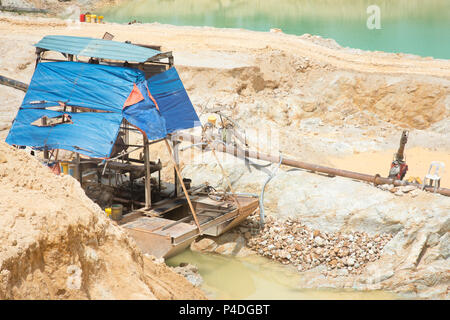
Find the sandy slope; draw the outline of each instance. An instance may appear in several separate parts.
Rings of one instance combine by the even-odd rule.
[[[28,83],[34,70],[34,44],[45,35],[54,34],[100,37],[107,31],[115,35],[115,40],[162,45],[164,50],[173,50],[177,67],[194,105],[202,120],[206,120],[209,108],[220,108],[248,130],[250,141],[264,150],[277,154],[279,150],[293,158],[325,165],[332,165],[367,173],[387,174],[402,128],[411,130],[406,152],[411,175],[423,177],[430,160],[442,160],[450,167],[450,62],[399,54],[375,53],[339,47],[334,41],[306,35],[300,37],[274,33],[194,27],[177,27],[157,24],[135,25],[67,23],[61,20],[1,15],[0,20],[0,73]],[[294,215],[321,228],[362,228],[397,233],[398,252],[393,254],[408,261],[407,272],[415,272],[414,263],[425,270],[431,264],[437,264],[435,275],[445,274],[447,230],[446,217],[448,199],[427,194],[396,200],[397,196],[351,180],[335,179],[342,187],[336,187],[336,182],[323,177],[300,172],[287,172],[285,167],[267,189],[267,214]],[[267,174],[235,164],[234,159],[225,167],[239,191],[258,192]],[[0,110],[0,139],[4,138],[24,94],[0,85],[0,94],[3,99]],[[203,165],[187,165],[184,173],[195,181],[220,182],[220,175],[210,161]],[[277,136],[276,147],[269,150],[270,139],[255,140],[261,130],[269,131]],[[169,162],[163,146],[153,145],[151,158]],[[364,201],[354,201],[355,211],[348,210],[348,202],[356,193]],[[440,219],[426,219],[427,209],[430,205]],[[396,278],[399,271],[405,268],[400,260],[395,266]],[[403,278],[388,288],[408,282]],[[20,199],[14,199],[7,208],[14,207]],[[168,165],[165,177],[174,175]],[[183,155],[181,160],[188,164],[191,158]],[[415,217],[427,227],[416,226]],[[414,275],[420,282],[424,273],[418,273]],[[444,286],[449,283],[446,277],[439,283]],[[411,241],[419,232],[426,235]],[[390,208],[392,201],[397,207],[392,213]],[[141,276],[142,264],[135,270]],[[448,186],[448,174],[442,184]],[[145,291],[146,284],[137,280]],[[434,240],[436,230],[442,233]],[[340,214],[337,221],[333,209]],[[372,199],[373,208],[366,199]],[[397,215],[403,218],[399,224]]]
[[[77,181],[69,176],[57,176],[38,162],[35,158],[0,141],[0,237],[3,241],[0,245],[0,299],[203,299],[204,295],[199,289],[195,288],[183,277],[176,274],[163,264],[159,264],[144,256],[122,229],[104,215],[102,210],[87,197]]]

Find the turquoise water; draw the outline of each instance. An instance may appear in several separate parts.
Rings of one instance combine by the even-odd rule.
[[[125,0],[119,6],[103,8],[101,13],[105,16],[105,21],[124,23],[135,20],[144,23],[156,22],[177,25],[224,27],[228,28],[242,28],[259,31],[268,31],[272,28],[281,28],[285,33],[300,35],[306,33],[334,39],[342,46],[366,50],[408,53],[446,59],[450,59],[450,0],[299,0]],[[368,5],[377,5],[380,9],[380,17],[381,29],[367,29],[367,20],[371,14],[366,13]]]

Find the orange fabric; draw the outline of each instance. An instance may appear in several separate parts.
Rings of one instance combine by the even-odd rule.
[[[125,102],[123,108],[137,103],[143,100],[144,100],[144,98],[142,94],[135,84],[133,85],[133,89]]]
[[[156,101],[151,94],[148,88],[148,85],[147,88],[148,94],[150,98],[153,102],[155,105],[157,110],[159,111],[159,109],[158,105]]]

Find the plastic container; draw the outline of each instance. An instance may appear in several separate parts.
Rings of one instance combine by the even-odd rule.
[[[80,14],[80,22],[85,22],[85,14]]]
[[[208,122],[209,122],[214,125],[216,124],[216,122],[217,118],[213,115],[212,115],[208,117]]]
[[[74,164],[69,164],[68,167],[68,172],[70,176],[71,174],[71,176],[76,178],[76,165]]]
[[[97,21],[97,16],[95,15],[91,15],[91,23],[96,23]]]
[[[119,204],[113,204],[111,207],[111,219],[118,221],[122,219],[122,217],[123,205]]]
[[[66,162],[61,162],[61,169],[62,173],[67,174],[69,174],[69,164]]]
[[[108,217],[112,216],[111,215],[112,210],[109,206],[109,208],[105,208],[105,212],[107,216]]]
[[[191,184],[192,180],[187,178],[183,178],[183,182],[185,186],[185,187],[188,191],[191,187]]]
[[[98,21],[96,22],[101,23],[102,23],[104,18],[103,16],[98,16],[98,19],[97,17]]]
[[[91,21],[91,15],[90,14],[86,14],[85,17],[85,22],[90,23]]]

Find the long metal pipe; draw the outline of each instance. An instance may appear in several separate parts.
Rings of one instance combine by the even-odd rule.
[[[6,6],[1,6],[0,4],[0,11],[20,12],[31,13],[48,13],[48,10],[36,8],[26,8],[22,7]]]
[[[326,174],[332,176],[338,176],[369,182],[375,185],[386,184],[391,184],[395,186],[402,186],[411,185],[422,189],[422,185],[405,181],[382,177],[379,175],[372,175],[360,173],[323,166],[304,162],[283,157],[281,163],[288,166]],[[250,158],[268,161],[273,163],[277,163],[280,161],[280,157],[256,151],[249,150],[230,145],[225,146],[224,144],[220,143],[214,144],[214,148],[219,151],[228,153],[239,158]],[[178,133],[174,138],[198,143],[201,141],[201,137],[195,136],[185,133]],[[446,188],[439,188],[435,191],[441,195],[450,196],[450,189]],[[434,187],[425,186],[425,190],[432,192],[434,192]]]
[[[19,90],[26,92],[28,88],[28,85],[22,82],[0,75],[0,84],[12,87]]]

